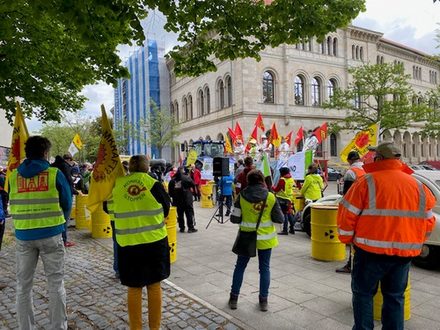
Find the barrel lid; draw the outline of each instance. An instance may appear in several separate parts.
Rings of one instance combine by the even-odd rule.
[[[310,206],[315,209],[322,209],[337,210],[338,208],[338,206],[336,205],[326,205],[318,204],[314,204]]]

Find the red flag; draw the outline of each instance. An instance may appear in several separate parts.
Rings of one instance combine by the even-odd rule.
[[[291,146],[291,143],[293,131],[289,132],[285,137],[285,141],[289,144],[287,145]]]
[[[304,136],[304,130],[302,126],[298,129],[297,133],[294,143],[295,146],[298,145],[299,142],[303,140]]]
[[[258,129],[257,131],[258,127],[256,126],[255,125],[254,129],[251,134],[250,137],[251,138],[255,139],[257,142],[258,138]]]
[[[230,128],[228,128],[228,132],[231,139],[234,144],[235,142],[237,137],[236,136],[235,132]]]
[[[237,139],[241,139],[239,140],[243,141],[243,135],[242,130],[238,122],[237,121],[234,131],[236,138]]]
[[[255,126],[259,128],[264,132],[265,131],[265,127],[263,121],[262,115],[259,113],[255,122]]]
[[[313,132],[316,137],[318,141],[318,143],[323,143],[321,142],[327,138],[328,131],[327,122],[323,123],[325,124],[320,125],[322,126],[316,128]]]
[[[278,133],[277,130],[276,125],[277,124],[273,123],[270,134],[269,142],[274,146],[277,147],[279,147],[281,143],[281,138]]]

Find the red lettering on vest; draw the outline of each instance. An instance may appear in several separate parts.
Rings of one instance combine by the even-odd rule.
[[[17,186],[18,184],[18,193],[36,192],[47,191],[49,190],[48,180],[49,174],[47,171],[43,171],[45,172],[41,172],[37,175],[31,178],[25,178],[20,175],[18,175]]]

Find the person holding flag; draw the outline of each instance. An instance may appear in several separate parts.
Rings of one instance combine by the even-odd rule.
[[[234,148],[234,153],[236,160],[243,159],[244,159],[245,155],[245,147],[243,144],[241,139],[237,139]]]
[[[282,137],[281,140],[281,144],[279,147],[279,160],[286,162],[288,161],[290,151],[290,147],[285,138],[286,137]]]
[[[263,133],[261,137],[262,141],[262,142],[260,146],[260,151],[262,154],[262,156],[266,155],[267,158],[270,159],[272,149],[272,145],[267,138],[268,137],[264,134]]]
[[[305,140],[304,146],[302,151],[312,150],[313,153],[313,155],[318,147],[319,143],[318,139],[315,134],[312,130],[308,130],[307,134],[307,138]]]

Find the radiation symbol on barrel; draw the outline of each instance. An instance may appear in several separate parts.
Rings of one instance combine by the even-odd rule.
[[[107,234],[110,234],[111,230],[111,227],[107,226],[108,227],[103,228],[103,232]]]
[[[329,230],[324,233],[325,237],[328,237],[329,239],[333,239],[335,238],[334,231],[331,229]]]
[[[177,243],[172,242],[174,243],[172,243],[169,245],[170,251],[172,254],[175,250],[175,244]]]

